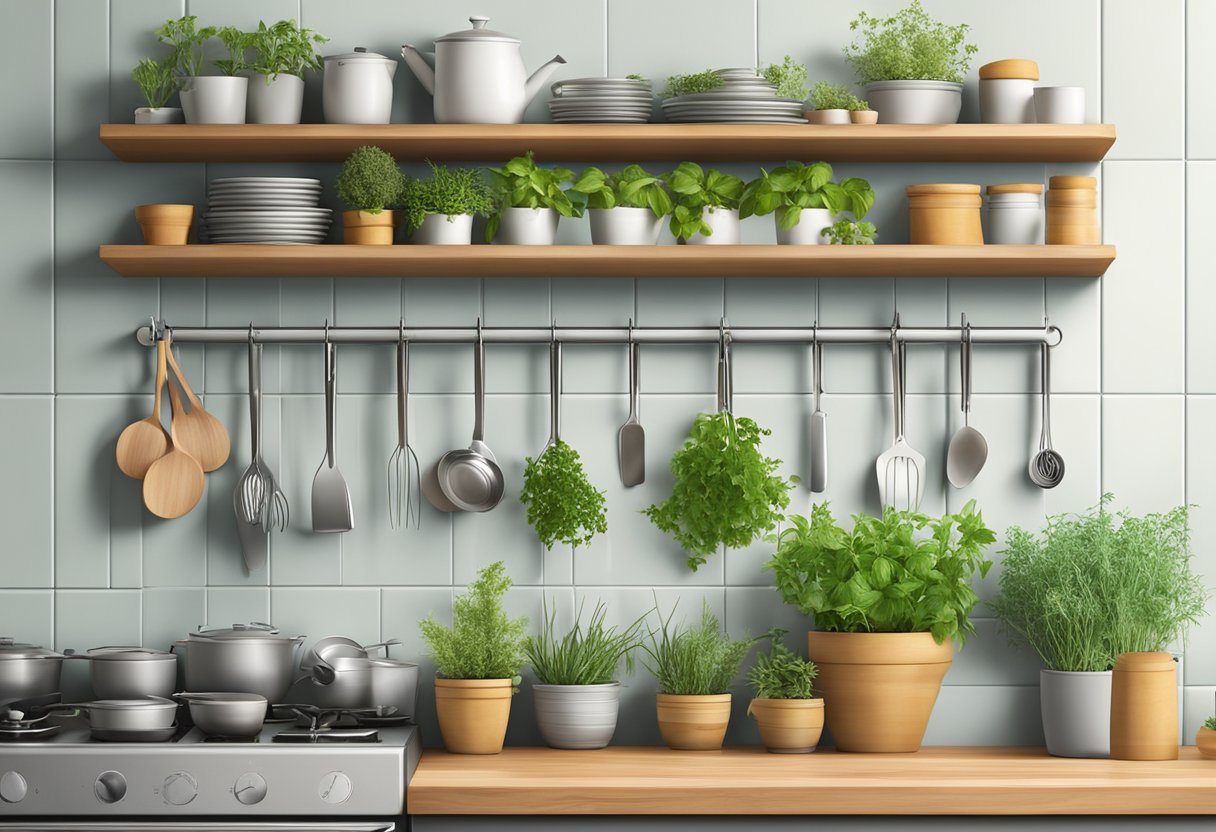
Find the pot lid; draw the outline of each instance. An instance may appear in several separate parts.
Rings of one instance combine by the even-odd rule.
[[[0,637],[0,660],[15,659],[48,658],[46,657],[62,658],[61,654],[55,652],[36,645],[17,642],[12,637]]]
[[[945,184],[917,184],[907,186],[907,195],[940,194],[972,194],[979,195],[981,186],[974,184],[960,184],[949,183]]]
[[[109,646],[90,649],[85,656],[92,660],[117,661],[176,661],[176,656],[171,653],[152,648],[136,647],[114,647]]]
[[[1026,194],[1041,194],[1043,190],[1042,183],[1005,183],[1003,184],[995,184],[987,186],[987,192],[989,195],[1000,194],[1021,193]]]
[[[434,43],[467,41],[478,42],[499,42],[519,44],[519,39],[501,32],[485,28],[489,20],[488,16],[474,16],[468,17],[473,28],[447,34],[435,39]]]
[[[295,639],[281,634],[279,630],[268,624],[260,622],[252,622],[248,624],[233,624],[230,628],[204,629],[201,625],[198,632],[193,632],[188,635],[192,639],[201,639],[213,641],[220,640],[230,641],[239,640],[275,640],[290,641]]]
[[[1051,189],[1064,190],[1081,189],[1090,190],[1096,190],[1097,186],[1097,177],[1087,176],[1060,175],[1049,177],[1049,186]]]
[[[396,60],[377,53],[371,52],[365,47],[355,47],[352,52],[326,56],[324,58],[324,62],[333,61],[350,61],[387,62],[392,63]]]
[[[62,707],[77,707],[95,710],[127,711],[150,710],[160,710],[177,707],[177,702],[159,697],[149,697],[141,699],[120,699],[98,700],[78,705],[66,705]]]
[[[988,63],[979,68],[979,78],[984,80],[1001,79],[1015,79],[1040,80],[1039,68],[1035,61],[1027,59],[1006,59]]]
[[[1128,652],[1118,655],[1114,668],[1115,672],[1175,672],[1177,666],[1174,658],[1171,654],[1163,652]]]

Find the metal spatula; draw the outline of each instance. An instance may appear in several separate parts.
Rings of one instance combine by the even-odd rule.
[[[906,404],[904,395],[906,364],[906,346],[898,342],[894,330],[891,337],[893,391],[893,406],[895,433],[893,445],[878,458],[876,465],[881,505],[890,505],[899,510],[914,511],[918,510],[924,494],[925,457],[908,444],[905,437],[905,416]]]
[[[348,486],[335,460],[336,367],[333,344],[327,338],[325,344],[325,398],[326,420],[326,454],[314,477],[311,498],[313,531],[319,533],[341,533],[353,530],[353,509]]]
[[[628,418],[620,428],[618,434],[618,452],[622,484],[628,487],[639,485],[645,481],[645,431],[639,420],[639,388],[640,384],[639,361],[639,345],[633,341],[631,321],[629,348],[629,389],[630,401]]]
[[[827,459],[827,414],[821,409],[822,381],[822,350],[816,338],[812,343],[812,368],[814,375],[814,384],[813,411],[810,418],[811,463],[810,490],[814,493],[823,493],[826,489]]]

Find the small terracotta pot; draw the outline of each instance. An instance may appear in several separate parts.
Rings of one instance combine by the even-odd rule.
[[[676,695],[657,693],[657,713],[660,732],[667,745],[674,750],[717,750],[722,747],[730,716],[731,694],[709,695]]]
[[[907,186],[909,212],[909,242],[913,244],[936,245],[982,245],[984,241],[981,222],[981,204],[980,186],[968,184],[925,184]]]
[[[1178,716],[1177,663],[1168,652],[1133,652],[1122,654],[1117,658],[1112,676],[1111,716],[1111,759],[1149,761],[1178,759]]]
[[[496,754],[502,751],[509,718],[513,685],[511,679],[461,680],[436,677],[435,682],[436,706],[440,729],[445,748],[450,752],[466,754]]]
[[[756,719],[762,741],[768,751],[775,753],[804,753],[813,752],[820,738],[824,722],[823,699],[782,699],[754,698],[749,705],[748,714]]]
[[[1196,745],[1201,756],[1210,759],[1216,759],[1216,730],[1210,729],[1206,727],[1200,727],[1196,736]]]
[[[141,228],[145,243],[151,245],[187,245],[194,215],[194,206],[179,204],[150,204],[136,207],[135,212],[136,219]]]
[[[874,110],[863,110],[859,111],[850,111],[850,121],[854,124],[864,124],[868,125],[877,124],[879,120],[879,113]]]
[[[804,115],[809,119],[810,123],[818,125],[839,124],[850,124],[850,114],[848,110],[842,109],[825,109],[823,110],[815,110],[805,111]]]
[[[344,239],[345,244],[366,245],[392,245],[398,220],[396,213],[387,209],[375,214],[364,211],[343,211]]]

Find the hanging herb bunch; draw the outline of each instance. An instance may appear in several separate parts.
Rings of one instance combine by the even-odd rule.
[[[572,546],[585,546],[598,533],[607,533],[605,493],[597,490],[587,477],[578,452],[565,441],[559,439],[536,459],[527,458],[520,500],[527,507],[527,519],[546,548],[551,549],[559,541]]]

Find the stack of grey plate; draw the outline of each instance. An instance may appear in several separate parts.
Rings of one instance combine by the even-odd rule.
[[[282,177],[234,177],[211,180],[208,191],[208,209],[203,219],[210,243],[317,244],[325,241],[332,218],[332,210],[317,207],[323,190],[318,179]]]
[[[667,122],[748,123],[805,123],[803,101],[799,99],[778,98],[775,87],[751,68],[733,68],[715,71],[723,80],[723,85],[711,91],[667,98],[661,104]]]
[[[548,103],[553,121],[559,123],[594,122],[623,123],[642,123],[650,121],[653,105],[653,94],[650,82],[642,79],[614,78],[583,78],[557,82],[551,86],[553,97]]]

